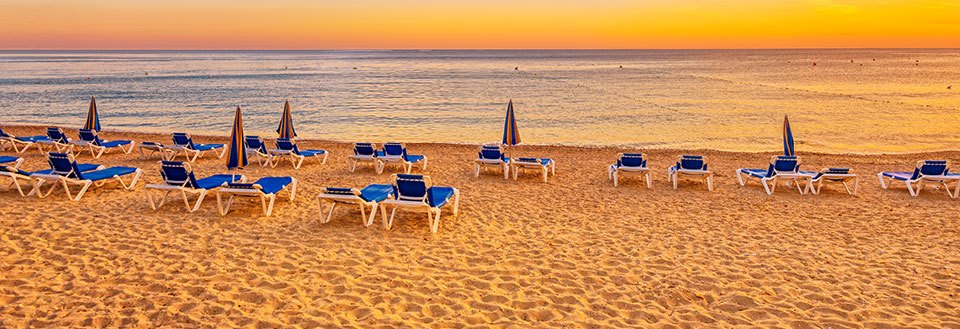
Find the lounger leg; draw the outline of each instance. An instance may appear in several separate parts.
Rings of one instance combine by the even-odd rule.
[[[424,157],[421,165],[421,170],[424,171],[427,169],[427,163],[428,159],[425,155]]]
[[[207,190],[201,190],[195,203],[193,207],[189,208],[191,213],[194,212],[198,211],[204,199],[208,192]],[[184,192],[184,197],[186,201],[186,195]]]
[[[619,175],[619,171],[617,170],[618,171],[614,171],[612,174],[613,179],[614,187],[618,187]]]
[[[440,222],[441,212],[441,211],[438,207],[436,210],[436,214],[431,227],[431,232],[435,235],[438,231]]]
[[[503,165],[504,179],[509,179],[509,175],[510,169],[509,165],[505,164]]]
[[[221,151],[218,155],[218,159],[222,158],[227,152],[227,147],[223,147]],[[213,152],[216,154],[216,153],[215,149]]]
[[[292,179],[290,196],[290,200],[292,203],[295,199],[296,194],[298,187],[298,180],[296,179]]]
[[[276,195],[275,194],[271,194],[267,196],[261,196],[261,200],[265,207],[264,210],[264,215],[267,216],[271,216],[276,197]],[[269,199],[269,203],[267,204],[265,203],[267,199]]]
[[[802,195],[804,194],[804,190],[801,187],[801,185],[796,177],[795,179],[794,177],[793,182],[796,186],[800,194]]]
[[[916,197],[918,196],[918,192],[920,191],[915,192],[913,188],[912,184],[910,181],[906,181],[906,185],[911,196]]]
[[[880,182],[882,188],[884,189],[888,189],[886,182],[884,180],[882,173],[878,173],[877,176]]]
[[[737,171],[736,169],[736,175],[738,179],[740,186],[745,186],[745,183],[742,176],[742,171],[738,169]]]
[[[388,220],[386,216],[384,216],[384,228],[389,231],[392,227],[393,221],[398,207],[394,207],[391,212]]]
[[[761,182],[765,190],[768,195],[772,195],[773,191],[769,185],[768,184],[768,180],[764,179],[761,179]],[[773,184],[773,188],[774,190],[776,186],[776,182],[774,179]]]
[[[708,191],[712,192],[714,190],[713,183],[713,175],[709,173],[706,179],[707,181]]]
[[[478,178],[481,170],[481,165],[478,163],[476,163],[475,166],[475,178]]]
[[[644,174],[647,188],[650,189],[652,188],[652,182],[651,177],[649,171]]]
[[[74,201],[80,201],[82,197],[88,189],[93,183],[92,181],[85,181],[83,186],[76,196],[73,200]],[[68,198],[70,198],[70,195],[69,190],[67,190]],[[63,181],[66,186],[66,181]]]
[[[548,168],[544,167],[542,170],[543,178],[544,183],[546,183],[548,179]]]
[[[369,217],[365,223],[364,224],[365,227],[368,227],[372,225],[374,220],[377,213],[378,204],[377,203],[373,203]]]
[[[350,172],[355,172],[356,167],[358,162],[359,161],[355,159],[351,159],[351,165]]]
[[[454,203],[453,216],[457,216],[459,208],[460,198],[460,193],[459,189],[454,189]]]
[[[361,213],[361,221],[363,224],[366,218],[367,218],[364,207],[363,203],[362,202],[357,204]]]

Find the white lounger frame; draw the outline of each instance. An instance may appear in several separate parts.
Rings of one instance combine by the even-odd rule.
[[[713,173],[708,170],[682,169],[674,166],[668,169],[668,180],[672,183],[674,190],[678,190],[678,182],[681,176],[702,179],[705,183],[707,185],[708,191],[713,191]],[[708,161],[706,156],[701,156],[703,163],[707,165]],[[677,159],[677,163],[681,162],[684,156],[680,155]]]
[[[206,151],[202,151],[190,148],[186,145],[177,145],[176,143],[166,148],[170,150],[172,153],[168,160],[174,160],[178,155],[183,154],[186,160],[191,163],[194,162],[204,154],[202,153],[208,152],[208,151],[214,153],[219,160],[224,156],[227,151],[229,147],[225,146],[221,147],[221,151],[219,153],[214,149]],[[187,138],[192,139],[192,135],[187,134]],[[189,156],[192,154],[192,158]],[[244,145],[245,148],[245,142]]]
[[[304,161],[307,157],[302,155],[298,155],[291,150],[283,150],[273,149],[269,151],[271,156],[279,158],[287,158],[295,169],[300,169]],[[320,156],[313,156],[319,159],[319,165],[324,165],[328,158],[329,152],[325,152]],[[277,166],[281,160],[280,159],[271,161],[268,157],[268,163],[273,169]],[[356,165],[354,162],[354,166]]]
[[[267,194],[262,192],[262,188],[258,185],[253,185],[254,189],[241,189],[224,187],[216,190],[218,208],[222,217],[227,214],[233,202],[235,196],[248,197],[257,197],[260,199],[264,216],[271,216],[277,196],[277,194]],[[291,186],[289,186],[290,200],[292,203],[295,199],[298,183],[297,179],[292,178]],[[223,196],[228,196],[226,202],[222,201]]]
[[[206,196],[212,189],[189,188],[184,186],[189,182],[183,181],[181,185],[159,184],[148,184],[144,187],[146,195],[152,210],[157,210],[165,204],[169,195],[175,192],[179,192],[184,202],[185,207],[190,213],[195,212],[199,209]],[[159,202],[155,202],[153,197],[149,190],[158,190],[162,192]],[[188,195],[197,195],[197,199],[192,207],[189,201]],[[191,165],[187,162],[183,162],[186,172],[193,172]],[[240,175],[239,183],[246,183],[246,176]]]
[[[757,178],[761,183],[768,195],[772,195],[775,191],[779,179],[781,178],[785,179],[788,187],[790,187],[791,182],[796,185],[796,187],[801,195],[805,193],[803,186],[800,182],[800,180],[808,180],[812,177],[810,176],[799,172],[799,169],[795,172],[781,172],[775,170],[774,175],[770,177]],[[748,174],[741,168],[736,170],[738,181],[741,187],[745,186],[744,176],[746,176],[748,180],[755,177]],[[779,156],[772,156],[770,159],[770,164],[773,164]],[[799,168],[802,160],[797,156],[797,161],[796,168]]]
[[[77,147],[87,147],[89,150],[92,157],[98,159],[103,155],[113,148],[109,148],[102,146],[96,145],[92,142],[80,140],[72,141]],[[122,144],[114,148],[118,149],[124,154],[130,154],[133,150],[137,144],[135,141],[131,141],[131,142],[125,150]],[[102,142],[110,142],[105,140]]]
[[[418,200],[410,199],[388,199],[380,203],[383,210],[383,224],[385,229],[391,230],[397,210],[400,209],[412,211],[421,211],[426,210],[427,215],[430,223],[430,229],[433,234],[438,232],[442,209],[437,207],[432,207],[426,202],[426,194],[423,199]],[[460,197],[460,193],[459,189],[453,188],[454,192],[453,209],[453,215],[457,216],[459,207]],[[423,176],[428,190],[432,185],[431,179],[427,176]],[[385,207],[392,207],[389,218],[386,216]],[[397,175],[393,174],[390,180],[395,183]]]
[[[7,177],[11,179],[11,182],[4,187],[4,191],[8,191],[13,186],[21,196],[25,197],[34,195],[39,193],[41,187],[46,180],[45,178],[34,175],[28,176],[17,173],[5,171],[0,171],[0,177]],[[25,194],[24,189],[20,182],[22,180],[29,182],[31,190]]]
[[[532,170],[541,172],[543,182],[548,182],[548,175],[555,176],[556,161],[551,159],[549,163],[545,166],[542,162],[543,158],[536,158],[536,162],[527,162],[521,161],[512,158],[510,161],[510,165],[514,181],[516,181],[521,170]]]
[[[645,184],[648,189],[652,188],[652,182],[649,167],[646,166],[642,167],[618,166],[612,165],[608,167],[608,180],[613,180],[614,187],[618,187],[621,176],[625,174],[639,174],[644,178]],[[623,157],[625,153],[618,153],[617,160]],[[645,153],[640,153],[644,160],[648,159]]]
[[[379,169],[378,174],[382,174],[386,166],[390,164],[400,164],[406,174],[411,174],[414,163],[405,160],[402,155],[385,155],[376,158],[379,162]],[[423,154],[423,159],[420,163],[420,167],[421,171],[425,171],[427,167],[428,158]],[[402,148],[406,149],[406,145],[403,143],[399,143]]]
[[[808,180],[805,190],[815,195],[819,194],[825,184],[823,183],[838,183],[842,185],[848,194],[857,196],[859,188],[859,177],[855,174],[853,174],[851,169],[848,174],[824,174],[815,180],[813,178],[815,175]],[[848,184],[849,180],[854,182],[852,190]],[[826,167],[823,171],[828,170]]]
[[[263,167],[270,165],[273,167],[276,165],[271,165],[272,156],[267,149],[267,153],[263,153],[259,148],[255,148],[249,147],[246,143],[246,137],[244,137],[244,148],[246,153],[248,157],[252,155],[256,157],[258,163]],[[257,136],[260,143],[265,145],[264,141],[261,137]],[[264,157],[267,161],[263,162]]]
[[[13,149],[17,153],[23,153],[27,151],[31,146],[36,145],[36,142],[26,141],[19,140],[14,137],[0,137],[0,150],[5,150],[9,147]],[[22,148],[18,148],[18,144],[22,144]],[[36,146],[39,148],[39,145]]]
[[[155,153],[159,155],[162,160],[167,160],[171,158],[173,151],[167,148],[161,144],[139,143],[137,147],[139,154],[140,159],[143,160],[147,159],[148,154],[151,155]]]
[[[317,197],[318,207],[322,216],[323,210],[323,205],[324,201],[330,201],[331,205],[325,218],[321,217],[321,223],[325,224],[330,222],[334,211],[337,204],[353,204],[358,205],[361,213],[361,221],[366,228],[373,224],[379,204],[373,201],[367,202],[360,197],[361,193],[360,189],[352,188],[351,191],[354,195],[320,193]],[[369,216],[366,216],[365,207],[371,207]],[[384,218],[386,215],[385,208],[381,207],[380,209]]]

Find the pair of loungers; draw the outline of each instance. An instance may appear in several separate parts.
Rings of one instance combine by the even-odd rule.
[[[50,152],[47,158],[52,169],[30,172],[19,170],[19,162],[12,166],[0,165],[0,177],[6,177],[11,180],[7,188],[15,187],[21,196],[36,195],[41,198],[49,196],[58,186],[62,186],[68,199],[79,202],[90,187],[100,187],[114,181],[121,185],[125,190],[131,190],[136,184],[142,173],[139,168],[117,166],[108,168],[95,164],[83,164],[77,163],[73,155],[69,153]],[[40,189],[47,181],[53,185],[46,191]],[[24,191],[26,182],[33,186],[29,193]],[[70,189],[71,186],[81,186],[75,195]],[[122,179],[127,176],[133,176],[128,183]]]
[[[850,168],[825,168],[819,171],[800,171],[801,159],[796,156],[772,156],[766,169],[756,168],[740,168],[735,171],[740,185],[744,187],[748,179],[757,179],[762,185],[768,195],[774,193],[779,181],[784,181],[788,187],[795,186],[800,194],[810,193],[818,195],[825,183],[832,183],[841,184],[848,194],[854,195],[858,192],[859,178]],[[853,187],[849,187],[852,181]]]
[[[912,172],[883,172],[876,174],[883,189],[889,189],[893,182],[903,182],[906,186],[911,196],[916,197],[919,195],[925,184],[933,184],[934,188],[943,188],[951,198],[957,198],[960,194],[960,174],[949,172],[950,166],[949,162],[945,160],[925,160],[917,162]],[[950,184],[955,185],[951,190]]]
[[[361,220],[366,227],[372,225],[376,215],[378,207],[381,211],[384,229],[391,229],[397,210],[426,211],[432,233],[438,232],[442,208],[448,205],[452,205],[453,216],[458,214],[460,191],[454,187],[434,186],[430,176],[406,174],[395,174],[390,177],[391,184],[372,184],[362,189],[352,188],[328,187],[317,197],[319,207],[322,214],[324,201],[332,203],[322,223],[328,223],[331,219],[334,210],[338,204],[353,204],[359,207],[361,214]],[[366,207],[370,208],[369,218],[365,212]],[[391,209],[389,218],[387,214],[387,208]]]
[[[327,161],[328,153],[324,150],[301,150],[298,146],[292,139],[282,138],[278,138],[275,142],[276,149],[267,149],[266,144],[262,138],[258,136],[245,136],[245,150],[248,156],[253,156],[257,158],[258,163],[262,166],[267,166],[276,167],[283,158],[288,159],[295,169],[299,169],[307,158],[316,158],[322,166]]]
[[[426,170],[427,162],[426,155],[409,154],[406,145],[402,143],[389,142],[384,144],[382,148],[378,148],[376,144],[370,143],[355,143],[353,150],[354,154],[348,157],[351,164],[350,172],[354,172],[359,163],[368,163],[372,165],[377,174],[382,174],[386,166],[390,164],[397,164],[401,166],[404,173],[410,174],[414,165],[420,165],[421,170]]]
[[[155,154],[159,155],[162,160],[173,160],[182,155],[186,161],[192,163],[205,154],[212,153],[219,159],[225,155],[226,149],[224,144],[203,144],[194,142],[193,137],[187,133],[172,133],[172,140],[173,144],[165,144],[157,142],[147,141],[141,143],[138,147],[141,159],[145,159],[148,156]]]
[[[504,153],[502,146],[490,144],[492,145],[480,145],[478,152],[478,157],[475,161],[475,177],[479,177],[483,168],[494,168],[502,171],[504,179],[508,179],[512,170],[514,180],[518,180],[518,175],[521,170],[526,170],[533,171],[539,174],[544,182],[548,182],[548,176],[556,174],[556,163],[553,159],[547,158],[520,157],[516,158],[507,157]]]
[[[713,191],[713,174],[708,169],[707,159],[705,156],[693,155],[679,155],[676,164],[668,168],[668,179],[677,190],[680,178],[698,178],[704,180],[707,186],[708,190]],[[608,167],[608,179],[613,181],[614,187],[618,187],[622,176],[629,174],[640,175],[645,181],[647,188],[651,188],[652,184],[650,170],[647,165],[648,157],[643,153],[620,153],[617,158],[616,162]]]
[[[189,163],[185,162],[162,160],[160,164],[160,171],[163,182],[159,184],[149,184],[145,186],[148,200],[152,209],[156,210],[163,206],[171,193],[179,193],[183,200],[186,208],[190,212],[194,212],[199,209],[209,191],[217,192],[218,211],[222,215],[226,215],[236,197],[258,198],[261,202],[263,214],[267,216],[271,216],[277,196],[289,188],[289,194],[291,202],[295,199],[298,181],[291,177],[263,177],[249,184],[246,177],[242,175],[226,174],[218,174],[198,179]],[[159,190],[162,194],[157,201],[149,190]],[[195,194],[197,198],[192,206],[189,200]]]

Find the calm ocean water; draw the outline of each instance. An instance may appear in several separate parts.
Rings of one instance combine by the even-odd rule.
[[[507,101],[514,99],[523,141],[535,144],[622,145],[649,148],[702,148],[743,151],[778,151],[783,115],[789,114],[800,152],[869,153],[958,149],[960,145],[960,50],[803,50],[651,51],[448,51],[90,52],[0,52],[0,124],[23,123],[80,127],[91,95],[96,95],[104,128],[109,130],[227,134],[235,106],[243,106],[246,133],[273,136],[285,99],[292,102],[296,127],[301,137],[348,141],[497,142]]]

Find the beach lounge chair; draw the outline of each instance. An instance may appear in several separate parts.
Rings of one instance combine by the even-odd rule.
[[[23,160],[23,159],[19,157],[9,156],[0,156],[0,165],[4,165],[11,168],[16,169],[22,164]]]
[[[405,144],[392,142],[383,144],[381,153],[380,151],[377,157],[380,162],[380,171],[382,172],[386,165],[395,163],[400,165],[404,168],[404,173],[408,174],[412,172],[412,167],[416,164],[420,164],[421,170],[425,170],[427,165],[427,158],[423,155],[408,154]]]
[[[148,155],[158,154],[162,160],[167,160],[171,158],[174,152],[174,151],[170,149],[165,147],[162,143],[149,141],[145,141],[140,143],[137,147],[140,155],[140,159],[146,159]]]
[[[266,166],[271,164],[271,156],[266,147],[266,144],[260,136],[245,136],[245,149],[248,156],[254,156],[257,158],[257,162],[262,166]]]
[[[290,200],[291,202],[295,199],[298,181],[291,177],[263,177],[252,183],[242,183],[238,182],[228,183],[227,185],[216,190],[218,206],[221,215],[226,215],[233,202],[234,197],[251,197],[260,199],[264,216],[271,216],[275,201],[278,194],[289,186]],[[228,198],[224,203],[223,198]]]
[[[72,154],[66,153],[57,153],[53,152],[48,154],[48,160],[52,169],[49,174],[41,174],[35,173],[30,176],[39,177],[54,182],[60,182],[59,185],[63,186],[68,198],[73,201],[79,201],[88,189],[89,187],[94,186],[100,187],[115,179],[124,189],[129,190],[134,188],[142,173],[139,168],[125,167],[112,167],[89,171],[85,171],[79,165]],[[81,186],[75,197],[70,193],[69,185],[76,185]],[[54,185],[49,191],[41,194],[39,190],[37,192],[39,197],[43,198],[50,194],[58,185]],[[129,183],[123,182],[122,176],[133,175],[133,177]]]
[[[35,145],[37,142],[48,139],[48,136],[38,136],[18,137],[4,132],[0,127],[0,150],[6,150],[7,148],[11,148],[18,153],[24,153],[31,146]]]
[[[173,133],[173,138],[174,145],[169,147],[173,152],[169,159],[171,160],[175,159],[177,155],[182,154],[191,163],[208,151],[212,151],[218,158],[222,158],[226,151],[224,144],[204,144],[194,143],[191,135],[186,133]],[[216,151],[217,149],[222,149],[218,154]]]
[[[647,156],[642,153],[620,153],[617,158],[617,162],[611,165],[608,169],[608,179],[612,180],[616,188],[619,184],[620,176],[627,174],[637,174],[642,175],[646,183],[648,189],[652,187],[652,183],[649,170],[647,166]]]
[[[354,204],[358,205],[361,213],[361,220],[366,228],[372,224],[376,215],[378,204],[383,201],[394,196],[394,189],[392,185],[378,184],[367,185],[364,189],[348,188],[327,187],[317,197],[319,209],[322,215],[324,200],[332,203],[325,219],[322,219],[321,223],[328,223],[331,219],[334,210],[337,204]],[[369,218],[365,212],[365,207],[371,207]],[[381,207],[381,211],[385,217],[385,210]]]
[[[59,153],[72,153],[74,146],[71,139],[67,137],[61,128],[57,127],[49,127],[47,130],[47,139],[39,140],[36,143],[41,154],[45,153],[45,152],[42,146],[47,145],[52,146],[55,151]]]
[[[53,169],[41,170],[42,171],[29,172],[18,169],[19,163],[12,165],[6,165],[0,164],[0,177],[5,177],[11,180],[4,189],[4,191],[8,190],[12,187],[16,188],[19,194],[25,197],[39,193],[41,187],[47,180],[47,176],[53,174]],[[102,166],[95,164],[78,164],[77,168],[82,171],[85,172],[103,169]],[[28,182],[32,187],[29,193],[24,193],[24,189]]]
[[[678,181],[680,176],[693,177],[703,179],[705,182],[709,191],[713,191],[713,174],[708,169],[708,164],[706,156],[692,155],[679,155],[676,164],[668,169],[668,178],[672,183],[675,190],[678,188]]]
[[[502,170],[504,179],[509,179],[510,163],[510,159],[503,154],[503,150],[501,145],[491,144],[493,145],[480,145],[478,153],[478,158],[475,162],[475,177],[479,177],[482,168],[487,167],[494,167]]]
[[[925,183],[933,183],[936,188],[943,187],[951,198],[956,198],[960,191],[960,174],[949,172],[949,162],[944,160],[925,160],[918,161],[913,172],[882,172],[877,174],[883,189],[888,189],[894,181],[901,181],[905,183],[908,190],[913,197],[918,196]],[[956,184],[955,191],[951,191],[949,184],[952,183]]]
[[[100,138],[98,132],[94,130],[82,129],[78,130],[79,139],[73,142],[80,147],[87,147],[94,158],[100,158],[103,154],[109,150],[117,149],[126,154],[131,153],[135,146],[135,142],[128,140],[123,140],[107,141]]]
[[[275,143],[277,148],[278,149],[270,150],[270,155],[281,158],[285,157],[288,158],[295,169],[299,169],[306,158],[316,158],[321,165],[325,163],[328,155],[326,151],[313,149],[309,150],[300,150],[299,148],[293,140],[285,138],[278,138]],[[280,161],[276,160],[271,163],[271,167],[276,167]]]
[[[532,170],[541,172],[543,181],[547,183],[548,175],[555,175],[555,161],[548,158],[530,158],[518,157],[510,162],[511,170],[513,173],[513,179],[516,181],[521,170]]]
[[[802,173],[810,175],[805,190],[815,195],[819,194],[825,182],[826,183],[840,183],[845,189],[848,194],[853,195],[857,194],[859,183],[859,177],[848,168],[825,168],[818,172],[806,171],[802,171]],[[848,183],[852,181],[854,185],[852,191]]]
[[[792,183],[795,184],[800,194],[805,194],[799,180],[808,180],[810,176],[799,171],[800,165],[800,158],[796,156],[773,156],[767,169],[740,168],[735,171],[740,185],[745,186],[745,179],[756,178],[760,181],[768,195],[774,194],[778,179],[784,179],[788,184]]]
[[[171,193],[179,192],[183,199],[186,209],[190,212],[194,212],[198,210],[208,192],[232,182],[245,182],[246,178],[242,175],[224,174],[219,174],[206,177],[201,179],[197,179],[191,166],[188,162],[168,161],[160,161],[161,171],[160,171],[163,182],[159,184],[149,184],[145,186],[147,198],[152,209],[156,210],[163,206]],[[162,192],[159,202],[155,202],[149,190],[158,190]],[[197,199],[191,207],[189,200],[187,195],[197,195]]]
[[[430,222],[430,229],[433,234],[438,231],[442,207],[452,203],[453,207],[453,215],[456,216],[458,212],[460,193],[458,189],[450,187],[433,186],[429,176],[404,174],[395,174],[390,177],[395,193],[395,198],[385,200],[381,203],[382,207],[392,208],[388,219],[384,212],[384,227],[389,230],[392,226],[397,209],[426,211]]]
[[[375,172],[381,172],[379,161],[377,159],[376,145],[372,143],[354,143],[354,154],[348,158],[351,162],[351,167],[350,171],[354,172],[358,163],[361,162],[368,162],[374,165]]]

